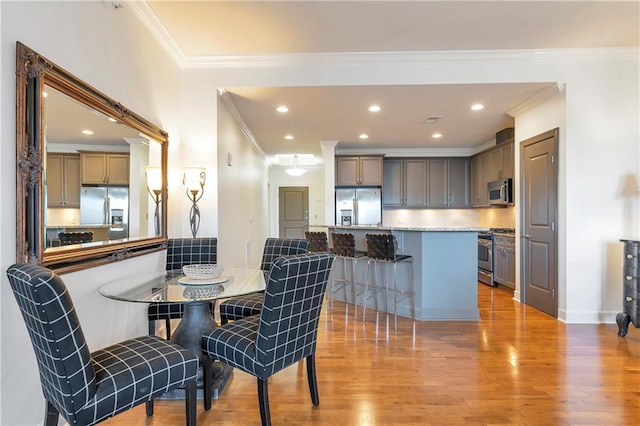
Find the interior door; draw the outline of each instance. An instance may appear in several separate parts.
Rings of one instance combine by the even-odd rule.
[[[557,296],[558,273],[557,244],[557,176],[558,172],[557,161],[558,128],[524,141],[521,145],[521,193],[520,200],[522,208],[522,260],[521,265],[522,301],[527,304],[557,318],[558,309]]]
[[[279,237],[284,238],[299,238],[304,239],[309,225],[308,220],[309,214],[308,187],[279,187]]]

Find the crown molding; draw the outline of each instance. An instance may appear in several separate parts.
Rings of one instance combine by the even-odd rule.
[[[227,68],[273,68],[318,65],[359,65],[390,64],[428,64],[446,62],[511,62],[563,62],[611,60],[632,60],[637,61],[640,50],[636,47],[542,49],[488,50],[428,51],[385,52],[300,53],[292,54],[252,55],[187,56],[182,50],[146,2],[138,0],[126,0],[136,15],[180,68],[190,68],[218,69]]]
[[[559,81],[558,83],[552,84],[538,92],[533,96],[514,108],[506,112],[510,117],[515,117],[524,113],[540,105],[554,97],[564,92],[565,88],[565,83]]]
[[[219,96],[222,102],[225,107],[233,117],[236,122],[244,135],[256,151],[262,158],[266,163],[268,158],[266,154],[257,142],[249,128],[244,121],[233,100],[227,91],[223,89],[218,90]]]
[[[337,149],[335,155],[381,155],[387,158],[400,157],[469,157],[483,150],[484,148],[484,144],[482,147],[474,148],[416,148],[418,149],[409,148],[365,149]]]
[[[161,46],[168,54],[171,58],[179,67],[184,68],[183,64],[187,61],[187,57],[171,35],[150,7],[146,1],[134,0],[126,0],[128,5],[155,39],[159,42]]]
[[[484,62],[494,64],[498,62],[512,63],[521,62],[588,62],[606,60],[637,60],[639,50],[635,48],[582,48],[580,49],[514,50],[437,51],[389,52],[355,52],[333,53],[308,53],[269,55],[238,55],[186,57],[181,65],[184,68],[209,68],[213,69],[234,68],[273,68],[330,65],[365,65],[388,64],[431,64],[447,62],[472,62],[479,63]]]

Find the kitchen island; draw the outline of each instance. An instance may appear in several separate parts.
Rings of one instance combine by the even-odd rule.
[[[391,233],[396,237],[398,244],[398,252],[413,256],[414,260],[413,265],[416,284],[416,319],[446,321],[479,320],[477,285],[477,240],[478,232],[487,229],[475,227],[438,227],[426,228],[367,226],[327,226],[330,245],[332,233],[354,233],[357,250],[366,251],[366,233]],[[409,284],[406,268],[398,268],[398,288],[408,288]],[[360,261],[358,265],[358,281],[363,283],[366,278],[366,262]],[[410,299],[406,299],[406,304],[399,306],[398,313],[403,316],[410,316]],[[342,294],[338,293],[333,296],[342,300]],[[378,306],[385,306],[380,298]],[[375,306],[372,299],[367,306]],[[348,302],[353,303],[352,299],[347,297]],[[357,302],[362,304],[362,297]],[[333,273],[339,273],[336,268]]]

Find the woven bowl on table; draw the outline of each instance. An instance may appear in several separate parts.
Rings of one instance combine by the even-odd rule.
[[[191,265],[186,265],[182,267],[183,272],[188,278],[198,280],[203,280],[217,278],[224,270],[224,266],[216,264],[193,264]]]

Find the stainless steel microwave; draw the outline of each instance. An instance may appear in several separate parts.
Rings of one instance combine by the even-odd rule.
[[[490,205],[513,205],[513,187],[512,178],[493,181],[488,183],[488,200]]]

